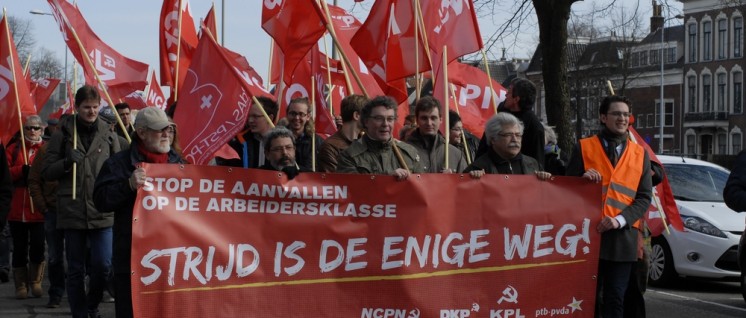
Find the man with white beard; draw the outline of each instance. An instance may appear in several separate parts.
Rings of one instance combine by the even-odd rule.
[[[94,202],[97,209],[101,211],[114,211],[113,263],[116,300],[115,305],[116,317],[133,317],[132,308],[130,277],[130,265],[132,226],[132,216],[138,188],[144,185],[146,178],[146,172],[139,164],[144,163],[160,164],[167,163],[185,163],[179,154],[175,152],[172,144],[175,131],[175,126],[166,115],[164,111],[155,107],[147,107],[138,112],[135,123],[135,132],[129,150],[122,151],[109,158],[105,163],[97,177],[94,188]]]

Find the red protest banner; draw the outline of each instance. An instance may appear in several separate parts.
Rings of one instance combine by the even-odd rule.
[[[600,217],[600,186],[579,178],[560,177],[543,183],[532,176],[487,175],[479,181],[457,175],[434,174],[409,177],[409,181],[397,182],[391,176],[382,176],[303,173],[290,182],[278,172],[210,166],[145,165],[150,181],[138,194],[133,221],[132,282],[134,312],[136,317],[235,317],[248,315],[258,317],[521,317],[560,316],[593,317],[599,238],[594,229]]]

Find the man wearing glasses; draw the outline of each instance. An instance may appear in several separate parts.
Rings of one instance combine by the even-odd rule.
[[[116,317],[133,317],[132,308],[130,276],[130,265],[132,226],[133,221],[132,214],[138,189],[144,185],[146,178],[146,172],[143,168],[139,167],[140,163],[184,163],[183,159],[175,152],[172,144],[175,128],[163,110],[152,106],[143,109],[138,112],[135,123],[135,130],[130,148],[109,158],[96,179],[94,190],[94,201],[97,209],[104,211],[114,211],[114,224],[113,257],[114,279],[116,299],[115,305]]]
[[[603,205],[600,217],[601,220],[596,229],[601,235],[601,244],[599,260],[596,314],[606,318],[623,317],[624,311],[624,297],[638,258],[638,230],[641,229],[639,221],[649,207],[652,193],[651,166],[648,156],[642,146],[628,140],[628,130],[631,111],[631,102],[623,96],[608,96],[603,100],[599,109],[600,121],[603,125],[603,129],[598,135],[580,140],[573,151],[567,169],[567,176],[579,176],[595,182],[601,182],[603,187]]]
[[[263,141],[264,136],[272,127],[272,122],[276,117],[279,109],[277,103],[268,97],[261,96],[257,98],[261,106],[252,103],[245,125],[244,130],[238,134],[228,143],[236,152],[240,157],[237,159],[227,159],[216,157],[216,164],[223,166],[229,166],[249,168],[258,168],[266,163]],[[263,116],[266,112],[267,117]]]
[[[295,157],[300,168],[309,171],[317,171],[313,166],[313,158],[318,156],[319,151],[323,143],[323,139],[315,133],[314,124],[312,120],[313,115],[309,100],[305,97],[292,99],[287,107],[287,114],[288,124],[287,128],[292,132],[295,138],[296,150]],[[315,138],[315,153],[313,150],[311,138]]]
[[[394,124],[396,120],[397,103],[389,96],[379,96],[368,101],[362,110],[361,121],[365,129],[366,134],[355,141],[341,153],[336,172],[345,173],[392,175],[398,180],[405,180],[412,173],[424,173],[417,150],[410,145],[396,140],[392,137]]]
[[[109,129],[109,125],[99,118],[100,96],[96,87],[86,85],[77,90],[75,97],[76,115],[65,118],[60,123],[61,129],[52,135],[47,147],[47,155],[41,176],[48,181],[58,181],[57,200],[58,207],[57,227],[64,230],[66,255],[68,265],[67,280],[68,300],[73,317],[99,317],[98,306],[101,301],[107,277],[110,271],[112,251],[112,236],[113,214],[108,210],[100,210],[95,207],[93,201],[94,181],[105,162],[110,156],[128,147],[127,141]],[[90,278],[90,285],[87,295],[84,286],[84,278],[87,272]],[[86,259],[90,246],[90,257],[87,265]],[[73,189],[73,178],[77,183]]]
[[[476,158],[472,164],[468,166],[464,172],[469,174],[474,178],[480,178],[485,174],[534,174],[541,180],[547,180],[552,176],[547,172],[542,171],[537,160],[521,153],[521,145],[524,129],[523,124],[517,117],[505,112],[500,112],[487,121],[485,128],[485,137],[489,146],[486,153]]]

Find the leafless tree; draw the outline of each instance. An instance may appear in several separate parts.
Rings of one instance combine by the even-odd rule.
[[[32,78],[62,78],[64,74],[63,71],[63,67],[58,59],[55,57],[54,52],[42,47],[33,56],[30,65],[30,73]]]
[[[26,59],[33,50],[36,43],[33,34],[33,25],[29,19],[25,19],[8,15],[8,22],[18,54],[21,63],[25,63]]]

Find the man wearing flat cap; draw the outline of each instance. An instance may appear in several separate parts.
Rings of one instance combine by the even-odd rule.
[[[130,257],[131,251],[132,217],[137,191],[145,183],[146,172],[139,164],[144,163],[158,164],[173,163],[185,163],[183,159],[174,149],[172,144],[175,130],[175,126],[163,111],[155,107],[147,107],[138,112],[135,122],[135,131],[130,149],[120,152],[108,159],[97,177],[94,188],[94,201],[97,208],[103,211],[114,211],[113,267],[116,296],[115,308],[117,317],[132,317],[132,307],[130,277]]]

